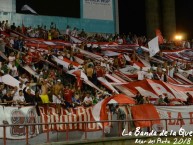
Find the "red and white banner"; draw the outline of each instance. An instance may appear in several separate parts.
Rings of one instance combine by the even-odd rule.
[[[192,131],[193,129],[193,107],[192,105],[190,106],[156,106],[156,110],[158,111],[160,118],[161,119],[170,119],[172,120],[167,120],[167,123],[165,120],[161,121],[161,124],[153,127],[158,130],[157,126],[158,127],[162,126],[164,130],[172,131],[170,130],[176,131],[178,132],[181,127],[187,132],[188,131]],[[173,119],[173,118],[177,118],[178,119]]]
[[[92,114],[92,107],[83,108],[85,107],[83,107],[71,108],[68,110],[53,104],[54,105],[44,106],[39,106],[40,113],[41,115],[42,123],[57,123],[62,122],[71,123],[69,122],[73,123],[68,125],[66,124],[61,124],[47,125],[43,125],[42,129],[44,133],[45,132],[48,130],[53,131],[67,131],[65,130],[72,131],[78,130],[81,131],[94,131],[99,130],[101,129],[99,125],[96,123],[91,123],[85,124],[87,123],[81,123],[75,124],[72,122],[80,122],[91,121],[95,121]]]
[[[37,49],[38,48],[44,49],[47,50],[50,48],[48,47],[60,49],[64,49],[65,46],[71,46],[71,43],[69,42],[67,42],[59,40],[51,40],[49,41],[41,39],[33,38],[26,38],[25,41],[25,45],[28,47],[33,47]]]
[[[37,115],[35,107],[31,106],[27,107],[20,107],[22,108],[14,107],[2,107],[1,105],[0,110],[1,120],[9,122],[7,123],[10,124],[15,125],[20,124],[24,124],[22,125],[33,123],[38,123],[38,115]],[[6,127],[6,137],[10,139],[25,139],[26,137],[26,127],[24,126],[12,126],[10,127]],[[28,126],[28,137],[33,137],[39,134],[39,130],[38,126]],[[1,130],[0,136],[2,139],[3,135],[4,134],[1,134],[3,132],[1,127]]]
[[[69,59],[65,58],[63,60],[58,58],[55,56],[53,56],[53,60],[58,64],[59,64],[63,66],[65,70],[69,70],[68,69],[69,64],[72,64],[74,69],[77,70],[79,66],[80,67],[82,66],[76,62],[70,61]]]
[[[158,98],[157,96],[162,94],[167,93],[169,98],[172,99],[179,99],[183,101],[186,101],[187,97],[186,92],[189,92],[191,95],[193,92],[193,88],[188,88],[186,84],[185,88],[184,86],[178,86],[163,82],[164,81],[158,80],[153,80],[145,79],[145,80],[133,82],[131,82],[125,85],[123,85],[133,92],[137,93],[138,91],[144,96],[151,96],[151,98]]]
[[[42,106],[39,106],[41,117],[41,122],[38,122],[38,118],[35,107],[31,106],[27,107],[22,107],[18,109],[18,107],[6,107],[0,106],[0,116],[1,114],[0,122],[6,121],[10,124],[14,124],[41,123],[57,123],[61,122],[65,123],[70,123],[69,125],[65,124],[43,125],[42,130],[43,132],[50,131],[83,131],[87,131],[89,132],[102,130],[103,126],[106,129],[111,127],[111,122],[104,122],[104,124],[98,123],[84,123],[87,121],[99,121],[112,120],[112,115],[106,106],[110,103],[119,103],[121,107],[126,114],[127,119],[132,115],[134,119],[140,119],[144,120],[153,119],[168,119],[167,121],[163,120],[162,122],[158,120],[154,122],[149,121],[141,121],[137,122],[136,127],[150,127],[153,123],[153,129],[157,131],[163,130],[172,130],[177,132],[181,127],[186,131],[193,131],[193,106],[155,106],[151,104],[138,105],[131,107],[131,112],[129,105],[121,106],[123,104],[135,104],[134,100],[122,94],[119,94],[114,96],[106,98],[94,106],[92,107],[85,107],[87,108],[81,106],[76,108],[64,109],[60,106],[55,104]],[[12,126],[6,128],[6,137],[10,139],[26,139],[26,128],[23,126]],[[37,136],[40,132],[38,126],[28,126],[28,136],[31,137]],[[0,138],[3,138],[3,128],[0,128]],[[132,128],[127,121],[125,128],[127,129]],[[75,123],[73,122],[83,122],[81,123]],[[151,112],[148,111],[151,107]]]

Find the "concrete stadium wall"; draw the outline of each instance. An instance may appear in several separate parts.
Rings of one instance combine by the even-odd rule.
[[[42,24],[47,26],[47,28],[49,27],[51,22],[57,23],[56,24],[57,28],[59,28],[59,30],[65,30],[67,25],[70,25],[72,30],[74,26],[80,29],[83,29],[88,32],[108,33],[115,33],[116,29],[115,16],[115,0],[113,0],[113,20],[104,20],[88,19],[84,19],[83,16],[83,0],[80,0],[81,12],[81,17],[80,19],[76,18],[59,17],[51,16],[31,15],[27,14],[28,15],[20,14],[16,13],[16,0],[12,0],[12,3],[7,3],[7,5],[13,4],[12,5],[12,12],[5,12],[0,10],[0,21],[3,20],[9,20],[9,21],[11,25],[14,21],[16,25],[21,25],[23,20],[23,24],[26,26],[38,27],[36,26],[38,25],[42,25]]]

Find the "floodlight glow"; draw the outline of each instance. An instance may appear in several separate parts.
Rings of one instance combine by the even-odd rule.
[[[176,35],[175,38],[177,40],[182,40],[182,35]]]

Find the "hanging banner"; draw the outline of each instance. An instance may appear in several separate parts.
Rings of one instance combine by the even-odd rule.
[[[52,104],[54,105],[44,106],[39,106],[39,108],[41,116],[42,123],[50,123],[67,122],[65,123],[72,122],[81,122],[90,121],[94,121],[94,119],[92,113],[92,107],[85,107],[87,108],[80,106],[80,107],[65,109],[61,106],[57,105]],[[72,131],[78,130],[81,131],[96,131],[101,129],[99,125],[96,123],[87,123],[89,124],[83,123],[79,123],[77,124],[73,123],[68,125],[66,124],[61,124],[47,125],[43,125],[42,129],[45,133],[48,129],[52,131],[67,131],[65,130]]]
[[[158,112],[161,119],[172,119],[167,121],[167,125],[165,120],[161,121],[161,124],[160,124],[156,126],[155,127],[156,130],[159,130],[161,125],[161,128],[165,130],[167,129],[169,131],[174,130],[172,131],[178,132],[182,127],[186,132],[188,131],[192,131],[193,129],[193,106],[191,105],[189,106],[156,106],[156,108]],[[177,118],[178,119],[173,119],[173,118]]]
[[[36,110],[34,106],[23,107],[19,108],[17,107],[13,107],[9,106],[11,107],[5,107],[0,109],[1,110],[0,112],[3,110],[4,114],[4,117],[3,117],[3,113],[1,113],[2,115],[1,117],[9,124],[16,124],[14,125],[21,124],[36,123],[38,123],[38,116],[36,112]],[[9,127],[6,127],[6,137],[9,139],[25,139],[26,137],[26,130],[25,126],[13,126]],[[29,137],[33,137],[39,134],[39,130],[38,126],[28,126],[28,135]],[[2,137],[3,137],[3,133],[2,135],[0,135]]]

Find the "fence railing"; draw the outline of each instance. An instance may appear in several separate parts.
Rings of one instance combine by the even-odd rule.
[[[62,124],[67,126],[66,132],[66,136],[65,140],[68,141],[69,141],[69,131],[70,133],[69,126],[71,124],[79,124],[79,123],[83,124],[84,140],[86,140],[88,139],[87,135],[88,131],[87,132],[88,124],[91,123],[101,123],[102,127],[101,129],[102,133],[102,138],[104,138],[105,137],[104,124],[108,122],[109,123],[118,123],[118,124],[127,122],[130,123],[141,122],[146,121],[150,121],[151,123],[151,124],[148,128],[149,133],[151,130],[152,132],[152,126],[154,121],[164,121],[161,123],[165,122],[165,130],[168,131],[168,121],[173,120],[178,120],[180,123],[179,127],[181,128],[183,126],[180,120],[184,120],[191,119],[193,118],[171,118],[169,119],[143,119],[121,120],[113,120],[95,121],[87,121],[71,122],[67,122],[49,123],[37,123],[19,124],[6,124],[8,123],[2,124],[0,125],[3,129],[3,145],[7,145],[6,129],[7,127],[20,126],[24,126],[25,128],[26,133],[26,137],[25,139],[26,145],[29,145],[29,126],[41,126],[46,125],[44,126],[55,125],[62,125]],[[51,130],[49,130],[49,126],[46,132],[43,133],[46,133],[46,142],[49,143],[50,141],[50,134]],[[122,131],[123,131],[120,127],[120,125],[118,125],[118,136],[122,136]],[[127,128],[131,128],[130,126]]]

